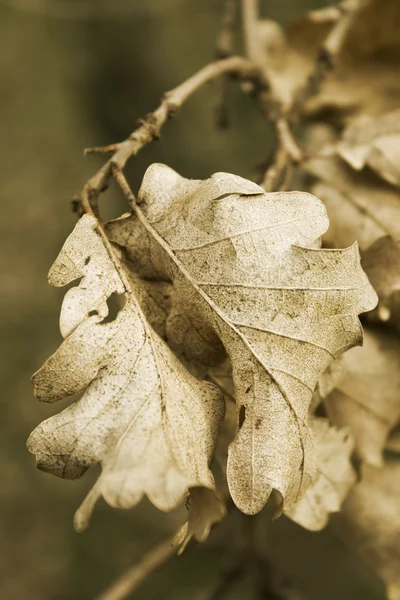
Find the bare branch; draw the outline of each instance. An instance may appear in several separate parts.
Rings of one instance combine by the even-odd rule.
[[[136,590],[142,582],[158,568],[173,556],[176,552],[176,547],[173,546],[171,540],[169,539],[160,543],[143,556],[140,562],[129,569],[114,583],[97,598],[97,600],[122,600]]]
[[[266,192],[271,192],[276,190],[290,161],[290,157],[287,151],[283,146],[279,146],[272,163],[268,168],[265,173],[264,178],[261,184],[260,184]]]
[[[191,95],[208,82],[222,75],[230,73],[243,79],[253,81],[259,89],[264,90],[268,88],[268,83],[265,79],[262,72],[249,60],[239,57],[233,57],[214,62],[204,67],[176,88],[166,93],[160,105],[154,112],[147,115],[140,123],[138,128],[123,142],[102,148],[95,148],[87,150],[87,152],[113,152],[112,156],[98,172],[87,182],[82,192],[81,204],[84,212],[93,212],[97,215],[97,198],[106,187],[115,168],[121,171],[131,157],[135,155],[147,144],[159,137],[161,128],[169,118],[175,115],[178,110]]]

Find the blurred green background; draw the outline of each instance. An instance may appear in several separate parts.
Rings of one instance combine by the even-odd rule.
[[[101,164],[101,156],[83,158],[82,148],[122,140],[134,127],[136,119],[155,108],[162,94],[212,59],[221,10],[221,0],[26,0],[4,0],[0,2],[0,69],[1,169],[0,191],[2,203],[1,236],[2,291],[0,295],[2,340],[1,380],[2,408],[0,439],[0,600],[84,600],[93,598],[146,551],[176,528],[177,517],[160,514],[145,502],[132,511],[116,511],[99,502],[89,531],[78,535],[72,530],[72,515],[97,475],[89,472],[80,482],[62,481],[38,471],[24,444],[32,428],[63,406],[41,405],[34,399],[29,377],[59,345],[58,316],[63,292],[47,286],[46,274],[75,221],[68,201]],[[131,163],[128,173],[135,191],[148,164],[164,161],[187,177],[201,178],[221,169],[254,178],[257,164],[264,162],[273,145],[271,130],[252,103],[233,83],[229,88],[231,127],[225,131],[215,129],[215,87],[211,84],[197,94],[165,129],[161,140],[148,147]],[[350,554],[329,528],[320,534],[310,533],[282,518],[270,526],[270,548],[278,567],[309,600],[383,600],[383,587],[355,556]],[[145,600],[195,600],[197,590],[214,582],[225,559],[223,541],[227,525],[213,531],[208,542],[159,570],[133,597]],[[264,0],[263,15],[286,22],[323,3],[318,0]],[[101,206],[106,216],[116,216],[127,208],[122,199],[111,191],[106,194]],[[229,598],[248,599],[245,583]]]

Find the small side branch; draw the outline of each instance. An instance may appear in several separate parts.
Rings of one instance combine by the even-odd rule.
[[[97,600],[122,600],[126,598],[135,591],[144,580],[163,564],[169,560],[176,552],[176,547],[173,546],[171,540],[169,539],[156,546],[146,554],[143,557],[140,562],[129,569],[110,587],[97,597]]]

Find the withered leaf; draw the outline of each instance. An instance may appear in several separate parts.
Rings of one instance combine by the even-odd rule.
[[[286,510],[285,514],[291,519],[300,525],[312,531],[320,530],[327,525],[330,513],[338,512],[344,499],[356,480],[355,474],[350,461],[353,446],[353,442],[347,429],[338,429],[331,427],[326,419],[313,419],[309,421],[315,447],[317,463],[317,478],[314,484],[308,489],[303,497],[292,507]]]
[[[323,373],[319,379],[309,408],[309,413],[310,417],[313,417],[318,407],[326,396],[332,392],[336,388],[337,388],[340,382],[343,378],[345,372],[341,356],[340,358],[332,362]]]
[[[357,240],[361,250],[364,251],[377,240],[388,235],[395,239],[400,239],[400,194],[398,190],[380,179],[372,173],[360,173],[355,171],[338,157],[321,157],[310,159],[304,166],[305,170],[317,179],[311,189],[325,204],[330,222],[330,227],[325,237],[326,243],[335,247],[340,247],[352,244]]]
[[[378,307],[367,316],[371,320],[376,320],[384,322],[389,321],[395,325],[400,331],[400,239],[395,240],[389,236],[385,236],[375,241],[366,251],[363,255],[362,262],[363,267],[367,274],[370,281],[378,295],[379,301]]]
[[[316,242],[329,225],[323,204],[312,195],[300,192],[267,194],[257,185],[236,176],[220,173],[204,181],[186,180],[164,165],[153,165],[148,169],[139,193],[140,206],[131,217],[115,223],[109,231],[111,238],[127,248],[131,260],[139,265],[144,254],[152,263],[152,271],[162,278],[173,281],[178,312],[190,321],[192,335],[187,339],[167,325],[167,337],[176,346],[180,344],[187,357],[200,355],[194,343],[217,347],[221,341],[231,361],[237,406],[237,434],[230,447],[227,472],[230,491],[234,501],[242,511],[253,515],[262,508],[275,488],[280,493],[287,507],[297,501],[313,481],[315,466],[307,420],[308,408],[318,378],[332,360],[361,339],[362,331],[356,314],[374,307],[377,297],[360,267],[357,245],[338,251],[316,249]],[[121,231],[125,231],[125,241],[121,239]]]
[[[370,467],[364,467],[361,482],[353,488],[346,499],[341,512],[336,518],[341,536],[381,578],[386,585],[388,600],[399,600],[400,596],[400,462],[389,462],[381,470]]]
[[[317,179],[311,187],[311,191],[323,200],[327,210],[331,225],[324,239],[325,244],[331,247],[348,245],[357,240],[362,252],[362,265],[379,297],[379,304],[376,310],[367,317],[371,320],[386,321],[391,320],[398,328],[400,324],[399,268],[400,264],[400,190],[390,185],[372,173],[367,172],[359,173],[336,157],[326,156],[309,160],[304,169]]]
[[[345,370],[345,376],[334,391],[326,398],[325,405],[331,422],[340,427],[348,426],[355,440],[355,449],[358,456],[365,463],[376,466],[382,466],[382,454],[388,434],[400,418],[400,339],[389,331],[368,327],[364,331],[364,347],[354,348],[345,353],[341,359]]]
[[[86,389],[82,398],[37,427],[28,440],[28,449],[36,455],[39,468],[68,479],[80,477],[88,467],[101,462],[102,473],[77,514],[75,522],[78,529],[85,528],[97,497],[102,495],[111,506],[127,508],[134,506],[145,494],[160,510],[169,510],[181,503],[190,488],[201,486],[214,490],[214,480],[209,467],[214,451],[220,422],[223,416],[223,399],[217,388],[210,383],[200,382],[188,373],[166,344],[150,327],[136,298],[136,291],[143,300],[144,289],[137,290],[134,279],[127,279],[122,268],[116,267],[97,229],[97,220],[85,214],[80,220],[61,251],[49,274],[50,284],[62,286],[81,277],[79,285],[68,291],[64,299],[61,314],[61,328],[65,340],[56,352],[33,377],[36,396],[42,401],[53,402]],[[125,295],[125,304],[113,321],[106,322],[108,297],[115,292]]]
[[[377,172],[382,178],[394,185],[400,185],[400,109],[375,117],[368,115],[362,115],[351,122],[344,132],[342,138],[336,147],[338,154],[351,165],[353,169],[360,170],[367,165]]]
[[[188,516],[187,521],[180,529],[172,542],[179,547],[178,554],[182,554],[190,540],[193,538],[199,542],[203,542],[208,538],[212,525],[222,520],[226,515],[226,509],[222,498],[212,490],[204,487],[193,487],[190,492],[187,503]]]

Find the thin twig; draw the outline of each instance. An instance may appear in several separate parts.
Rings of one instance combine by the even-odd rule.
[[[262,183],[260,184],[266,192],[272,192],[276,190],[283,177],[283,175],[287,168],[290,160],[290,157],[287,151],[283,146],[279,146],[275,154],[274,159],[272,163],[267,169],[264,176]]]
[[[216,55],[217,59],[226,59],[234,54],[234,30],[236,22],[237,12],[237,0],[224,0],[223,14],[219,31],[216,42]],[[217,82],[217,101],[215,110],[217,126],[221,128],[225,128],[229,125],[229,121],[227,111],[227,100],[228,78],[222,76]]]
[[[106,590],[98,596],[97,600],[122,600],[134,592],[145,579],[158,568],[173,556],[176,552],[176,547],[173,546],[171,540],[169,539],[160,543],[143,556],[139,563],[130,568],[114,583]]]
[[[112,156],[104,165],[85,185],[81,197],[81,204],[84,212],[93,212],[97,215],[97,200],[100,194],[106,187],[112,175],[113,167],[121,171],[131,157],[135,155],[147,144],[159,137],[161,128],[169,118],[175,115],[178,110],[189,97],[206,83],[220,76],[228,73],[233,74],[243,79],[253,81],[259,89],[268,89],[268,83],[259,69],[250,61],[241,57],[233,57],[211,63],[197,72],[180,85],[166,94],[160,105],[154,112],[149,114],[140,123],[138,128],[123,142],[102,148],[94,148],[86,152],[113,152]]]
[[[295,91],[290,105],[287,112],[289,121],[292,122],[298,120],[303,110],[304,106],[309,99],[320,91],[321,86],[327,75],[335,67],[338,57],[349,34],[357,19],[359,13],[371,0],[352,0],[352,2],[346,2],[340,3],[336,6],[340,11],[340,15],[334,23],[323,44],[319,50],[313,71],[308,77],[306,82]]]
[[[302,153],[292,133],[287,119],[283,116],[281,103],[271,91],[269,102],[266,109],[272,119],[275,123],[279,141],[279,147],[278,152],[270,173],[265,176],[267,191],[272,191],[276,189],[276,183],[278,178],[282,176],[283,172],[290,161],[299,162],[302,157]],[[243,25],[246,51],[250,60],[259,65],[268,81],[272,79],[268,63],[264,54],[258,28],[259,19],[258,0],[242,0],[242,7]]]
[[[307,102],[311,97],[319,93],[321,86],[327,75],[334,67],[345,42],[360,12],[370,0],[353,0],[340,3],[336,6],[338,13],[337,18],[333,21],[333,25],[318,53],[314,68],[303,85],[296,90],[287,108],[281,114],[276,123],[279,140],[279,147],[272,164],[266,172],[262,185],[266,191],[275,191],[283,179],[287,182],[286,172],[295,164],[301,161],[301,151],[296,143],[291,130],[298,123]]]

